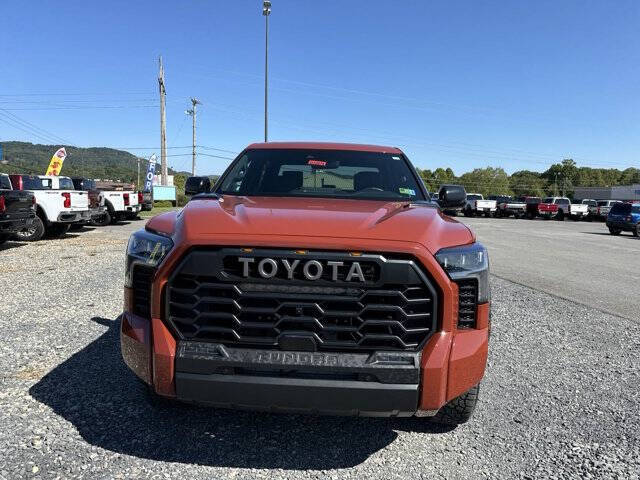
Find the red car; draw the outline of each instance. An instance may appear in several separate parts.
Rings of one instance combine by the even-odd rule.
[[[250,145],[237,157],[210,192],[196,194],[182,211],[157,215],[129,240],[126,265],[125,310],[121,318],[121,348],[125,363],[157,396],[219,407],[277,411],[377,416],[417,416],[452,424],[465,422],[473,413],[487,360],[490,314],[487,252],[467,226],[445,215],[433,201],[406,156],[398,148],[363,145],[316,143],[263,143]],[[440,206],[455,208],[465,203],[464,188],[452,186],[440,191]]]

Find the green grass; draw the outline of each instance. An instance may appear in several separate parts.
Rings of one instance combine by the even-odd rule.
[[[141,211],[138,215],[142,218],[150,218],[159,214],[176,210],[179,210],[179,207],[174,207],[170,206],[166,207],[157,207],[153,206],[155,207],[150,211]]]

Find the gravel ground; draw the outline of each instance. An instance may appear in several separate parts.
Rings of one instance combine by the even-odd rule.
[[[423,420],[362,419],[260,414],[189,407],[150,406],[143,391],[120,360],[117,317],[122,305],[123,255],[128,233],[143,224],[136,222],[32,244],[9,244],[0,248],[0,323],[3,333],[0,339],[0,479],[29,478],[293,478],[640,478],[640,419],[638,415],[640,376],[640,334],[637,320],[612,315],[495,277],[492,281],[494,300],[490,361],[476,414],[470,422],[455,429],[436,428]]]

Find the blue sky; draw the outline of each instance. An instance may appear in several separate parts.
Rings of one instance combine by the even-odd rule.
[[[477,167],[502,166],[509,172],[522,169],[542,170],[565,157],[573,157],[581,165],[599,167],[639,167],[640,121],[640,2],[633,0],[611,2],[582,0],[546,1],[325,1],[274,0],[270,24],[270,140],[320,140],[388,144],[401,147],[420,168],[450,167],[459,174]],[[260,0],[158,2],[112,0],[108,2],[3,0],[0,6],[1,28],[0,139],[52,143],[63,140],[74,145],[123,147],[140,156],[159,151],[159,112],[157,94],[157,56],[164,55],[167,93],[167,134],[171,167],[189,169],[191,140],[190,120],[184,113],[191,95],[202,100],[198,120],[198,142],[201,152],[226,157],[263,137],[264,20]],[[199,173],[220,173],[228,163],[227,159],[199,156]]]

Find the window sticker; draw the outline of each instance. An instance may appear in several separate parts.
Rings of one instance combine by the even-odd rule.
[[[313,160],[308,160],[308,165],[324,167],[328,164],[327,163],[326,161],[319,160],[315,160],[311,159]]]
[[[399,191],[401,194],[415,196],[415,190],[408,188],[399,187]]]
[[[392,159],[395,160],[401,160],[401,157],[399,156],[392,156]]]

